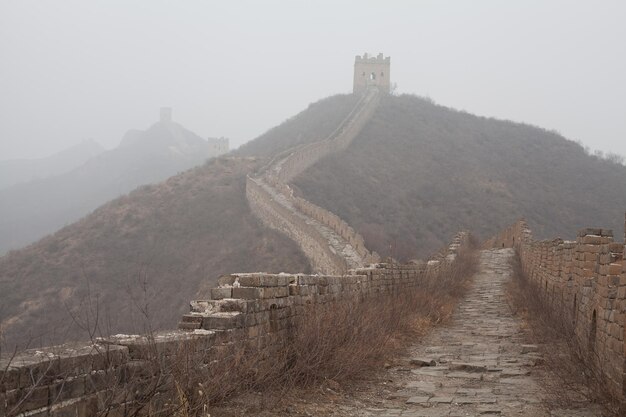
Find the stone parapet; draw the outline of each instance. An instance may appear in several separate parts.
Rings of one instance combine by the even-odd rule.
[[[520,220],[485,243],[485,247],[514,247],[519,255],[523,272],[532,283],[541,291],[546,305],[555,311],[559,317],[564,317],[572,323],[577,343],[587,362],[606,382],[613,395],[626,401],[626,347],[625,340],[626,302],[626,263],[624,259],[624,242],[614,242],[613,231],[600,228],[587,228],[579,230],[575,241],[565,241],[561,239],[534,241],[526,221]]]

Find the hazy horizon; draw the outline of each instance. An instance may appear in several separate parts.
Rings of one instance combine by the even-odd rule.
[[[157,120],[160,107],[173,107],[174,120],[204,137],[229,136],[232,149],[254,138],[323,97],[351,91],[354,56],[366,52],[391,56],[391,77],[400,92],[430,97],[437,103],[483,116],[523,122],[554,130],[593,149],[626,155],[626,123],[622,109],[626,93],[626,63],[620,51],[626,30],[620,19],[626,12],[626,4],[614,0],[601,3],[556,1],[507,4],[495,1],[461,2],[304,2],[164,2],[81,1],[73,0],[51,3],[0,0],[0,52],[6,62],[0,69],[0,160],[48,156],[90,138],[109,149],[118,145],[127,129],[145,129]]]

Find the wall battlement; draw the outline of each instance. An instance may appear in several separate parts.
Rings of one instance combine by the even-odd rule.
[[[626,400],[626,326],[626,267],[624,242],[615,242],[612,230],[597,228],[587,228],[579,230],[575,242],[561,239],[534,241],[530,229],[524,220],[520,220],[487,242],[488,247],[513,247],[518,251],[524,275],[537,287],[544,297],[544,302],[560,316],[564,317],[572,323],[578,346],[586,356],[586,361],[606,382],[615,397]]]
[[[355,58],[355,62],[379,63],[380,64],[389,64],[390,62],[390,57],[385,57],[384,58],[383,53],[379,53],[376,57],[372,56],[367,53],[365,53],[361,56],[357,55]]]

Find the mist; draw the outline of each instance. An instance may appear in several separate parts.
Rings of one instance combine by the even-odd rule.
[[[626,120],[623,116],[623,104],[626,98],[626,65],[623,53],[625,3],[617,1],[544,2],[454,1],[389,2],[357,1],[171,2],[81,1],[48,2],[3,0],[0,9],[0,160],[44,157],[91,138],[108,149],[116,147],[129,128],[145,129],[157,120],[159,107],[172,106],[174,120],[203,137],[229,136],[232,149],[247,142],[321,98],[351,91],[353,57],[366,51],[391,55],[397,92],[431,97],[438,103],[480,115],[524,122],[554,130],[593,149],[626,155]]]

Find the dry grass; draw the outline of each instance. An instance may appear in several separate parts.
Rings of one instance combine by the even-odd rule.
[[[538,286],[528,280],[522,269],[519,254],[512,259],[513,276],[508,289],[509,303],[515,314],[522,316],[526,323],[534,343],[552,347],[544,350],[546,370],[554,377],[544,381],[549,405],[555,407],[568,408],[577,402],[585,401],[603,404],[611,415],[620,416],[618,400],[611,397],[600,372],[588,364],[593,362],[588,352],[584,351],[579,344],[571,318],[552,308],[545,301],[544,294]]]
[[[460,297],[464,294],[477,267],[477,252],[473,249],[462,252],[449,270],[431,274],[418,287],[380,297],[312,306],[293,323],[283,346],[268,353],[233,351],[228,361],[216,361],[212,379],[220,381],[219,386],[214,384],[201,401],[205,404],[222,405],[235,394],[261,392],[266,401],[259,403],[258,397],[253,406],[255,412],[280,406],[304,389],[309,391],[325,387],[335,390],[372,376],[388,362],[399,356],[408,346],[434,326],[446,321],[450,316]]]
[[[352,299],[320,305],[313,305],[291,321],[289,328],[284,331],[284,338],[264,347],[253,343],[244,336],[225,345],[217,345],[206,351],[200,341],[182,343],[173,348],[164,349],[155,343],[148,344],[141,366],[121,371],[112,365],[101,377],[106,381],[107,391],[101,394],[101,415],[116,413],[125,416],[166,414],[179,417],[199,416],[204,417],[213,413],[213,408],[228,405],[230,400],[243,394],[262,393],[253,404],[245,404],[246,413],[253,413],[283,405],[303,390],[312,391],[321,388],[339,389],[357,381],[367,380],[433,326],[446,321],[450,316],[458,300],[464,293],[477,266],[476,250],[463,251],[450,267],[429,275],[416,287],[391,294],[360,299]]]

